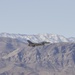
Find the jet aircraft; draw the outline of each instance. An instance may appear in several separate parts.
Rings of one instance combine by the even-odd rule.
[[[29,40],[27,40],[29,44],[27,45],[29,46],[36,47],[34,46],[39,46],[51,43],[49,42],[45,42],[45,41],[38,43],[34,43]]]

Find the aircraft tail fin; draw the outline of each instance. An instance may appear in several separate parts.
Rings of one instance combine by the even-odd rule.
[[[29,40],[27,40],[29,44],[34,44]]]

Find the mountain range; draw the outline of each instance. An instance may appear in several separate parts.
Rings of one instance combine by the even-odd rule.
[[[75,39],[74,37],[70,38],[65,38],[64,36],[51,34],[45,34],[31,35],[17,34],[1,33],[0,36],[0,75],[75,75]],[[27,40],[31,40],[33,42],[37,42],[46,41],[50,42],[50,43],[43,46],[39,46],[33,47],[28,46]]]
[[[52,43],[66,42],[75,42],[75,37],[71,37],[67,38],[61,35],[51,34],[40,34],[34,35],[20,34],[14,34],[4,33],[0,33],[0,37],[4,37],[15,38],[20,40],[24,42],[26,42],[26,40],[30,40],[34,42],[39,42],[46,41]]]

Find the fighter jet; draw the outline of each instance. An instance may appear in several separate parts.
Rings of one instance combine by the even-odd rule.
[[[46,44],[49,44],[51,42],[45,42],[45,41],[38,43],[34,43],[29,40],[27,40],[29,44],[27,45],[32,47],[44,45]]]

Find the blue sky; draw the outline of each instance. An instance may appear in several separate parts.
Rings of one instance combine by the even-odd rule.
[[[13,33],[28,34],[32,34],[45,33],[49,33],[63,35],[67,37],[71,37],[71,36],[75,37],[75,0],[0,0],[0,33],[3,32]]]

